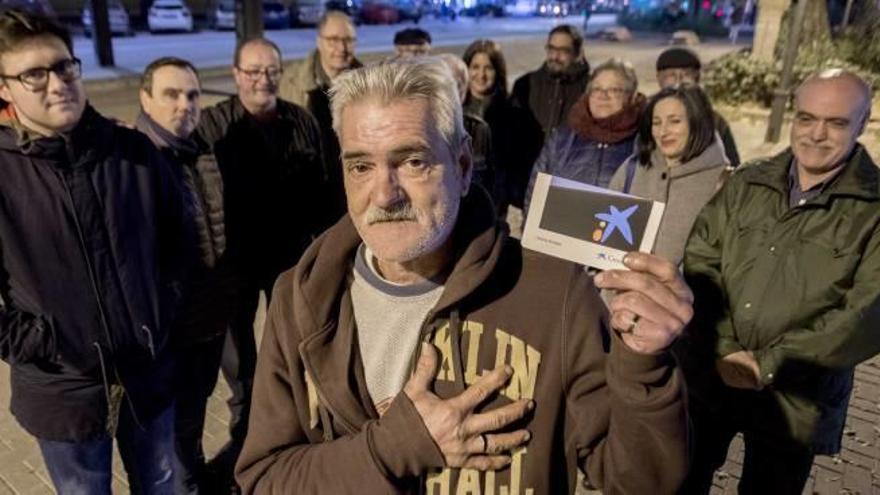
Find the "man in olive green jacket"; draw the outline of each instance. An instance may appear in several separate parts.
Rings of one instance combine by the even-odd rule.
[[[694,430],[693,464],[684,493],[708,493],[714,471],[724,463],[730,441],[737,432],[743,432],[746,447],[740,493],[800,494],[809,475],[814,455],[838,453],[853,379],[853,367],[880,352],[880,173],[865,149],[856,142],[870,115],[871,89],[852,73],[834,70],[811,76],[798,88],[790,148],[778,156],[752,164],[734,175],[699,215],[689,239],[684,260],[684,273],[695,294],[695,317],[678,349],[690,388],[690,409]]]

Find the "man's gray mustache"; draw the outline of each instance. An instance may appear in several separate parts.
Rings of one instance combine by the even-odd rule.
[[[367,225],[372,225],[376,223],[403,221],[413,221],[417,220],[416,213],[411,203],[402,203],[389,209],[371,207],[367,212],[365,218]]]

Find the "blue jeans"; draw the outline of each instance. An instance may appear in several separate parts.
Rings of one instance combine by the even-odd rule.
[[[174,433],[174,407],[168,408],[151,421],[140,426],[135,422],[126,403],[121,409],[116,436],[121,457],[127,473],[132,494],[173,495]],[[63,442],[37,439],[47,468],[58,495],[111,495],[113,438],[109,437],[83,442]]]

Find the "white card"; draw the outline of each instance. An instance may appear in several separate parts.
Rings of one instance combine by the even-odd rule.
[[[624,255],[632,251],[651,253],[666,204],[546,174],[539,173],[534,187],[521,244],[526,248],[599,269],[626,269],[622,262]]]

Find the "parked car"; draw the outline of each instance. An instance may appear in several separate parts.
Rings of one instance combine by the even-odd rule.
[[[483,2],[461,10],[460,15],[472,17],[503,17],[505,13],[504,7],[498,4]]]
[[[194,29],[192,14],[190,10],[182,0],[156,0],[149,9],[148,16],[148,24],[150,32],[171,31],[179,31],[190,32]]]
[[[334,10],[344,12],[357,22],[360,22],[361,7],[360,2],[355,0],[328,0],[325,4],[325,9],[328,11]]]
[[[208,23],[211,28],[217,30],[228,30],[235,29],[235,7],[234,0],[219,0],[213,10],[207,15],[209,16]]]
[[[311,26],[316,25],[325,12],[326,8],[322,0],[294,0],[290,5],[290,24],[294,26],[301,26],[306,25]]]
[[[129,15],[120,0],[109,0],[108,5],[108,12],[111,35],[130,36],[134,36],[134,31],[131,26]],[[87,2],[84,7],[81,17],[84,33],[85,36],[90,37],[94,30],[91,3]]]
[[[536,0],[515,0],[511,3],[506,3],[504,7],[505,15],[518,17],[527,16],[532,16],[536,14],[538,8]]]
[[[553,0],[549,0],[547,1],[541,1],[538,5],[537,14],[541,16],[552,17],[567,17],[571,11],[571,8],[568,2]]]
[[[385,1],[379,0],[372,0],[364,3],[361,12],[361,19],[366,24],[393,24],[399,21],[400,16],[398,8],[394,5]]]
[[[0,12],[12,9],[19,9],[34,13],[43,15],[47,17],[54,18],[56,17],[54,10],[48,0],[0,0]]]
[[[262,3],[263,24],[265,29],[284,29],[290,27],[291,23],[291,17],[290,12],[286,6],[277,0],[264,0]]]
[[[400,21],[411,20],[415,23],[418,23],[423,15],[421,3],[417,0],[396,0],[395,6],[398,11],[398,18]]]

